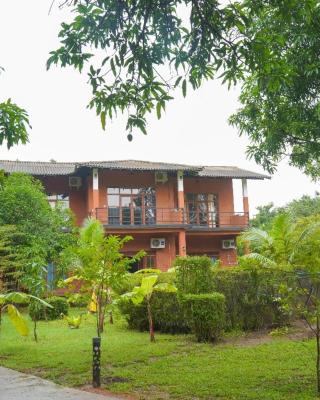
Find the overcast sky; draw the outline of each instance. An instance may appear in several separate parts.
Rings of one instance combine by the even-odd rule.
[[[178,92],[176,99],[169,104],[166,113],[159,122],[154,116],[149,117],[148,136],[135,132],[133,142],[128,143],[124,129],[125,121],[121,118],[107,123],[106,133],[101,128],[100,121],[92,110],[88,110],[86,106],[90,98],[90,88],[85,74],[81,75],[72,69],[53,68],[47,73],[45,66],[49,51],[55,49],[59,44],[57,35],[61,21],[70,19],[70,10],[61,11],[56,6],[48,16],[51,0],[0,0],[0,65],[6,69],[0,77],[0,102],[9,97],[21,106],[28,110],[32,126],[29,143],[24,146],[16,146],[8,151],[5,146],[0,147],[0,159],[38,160],[45,161],[52,159],[59,161],[134,159],[208,165],[233,165],[259,172],[264,172],[254,162],[246,159],[245,150],[248,142],[245,137],[239,138],[236,130],[228,125],[227,119],[237,108],[237,90],[229,91],[217,81],[207,83],[198,91],[189,93],[185,100]],[[252,213],[257,206],[273,202],[277,205],[282,205],[294,198],[320,190],[319,183],[312,182],[298,170],[283,163],[270,181],[249,181],[249,199]],[[235,184],[237,210],[241,210],[238,184]]]

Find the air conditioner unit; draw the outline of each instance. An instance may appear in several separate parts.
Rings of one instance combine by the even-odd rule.
[[[151,240],[150,247],[156,249],[158,249],[165,248],[166,242],[164,238],[152,238]]]
[[[166,183],[168,180],[168,176],[167,172],[156,172],[155,175],[155,182],[158,183]]]
[[[73,176],[71,177],[69,177],[69,187],[74,187],[79,188],[82,184],[82,179],[81,177]]]
[[[225,249],[235,249],[236,247],[235,240],[233,239],[230,239],[226,240],[222,240],[222,248]]]

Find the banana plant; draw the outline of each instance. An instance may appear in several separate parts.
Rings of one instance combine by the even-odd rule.
[[[151,304],[151,300],[152,296],[156,291],[169,292],[176,292],[177,288],[173,285],[168,283],[160,283],[156,284],[158,277],[157,275],[151,275],[142,278],[141,285],[133,288],[132,292],[125,293],[122,297],[130,301],[136,305],[141,304],[145,299],[147,306],[147,313],[149,325],[150,341],[155,342],[154,326],[153,319]]]
[[[83,314],[78,315],[80,316],[69,316],[63,315],[63,319],[65,319],[70,329],[78,329],[80,326],[82,320],[82,316]]]
[[[27,303],[32,299],[40,303],[46,307],[53,308],[50,304],[39,298],[35,296],[26,293],[20,292],[11,292],[4,294],[0,294],[0,322],[2,313],[6,310],[8,314],[9,319],[17,331],[21,336],[28,336],[29,332],[29,328],[26,321],[21,314],[17,308],[14,304],[23,304]]]

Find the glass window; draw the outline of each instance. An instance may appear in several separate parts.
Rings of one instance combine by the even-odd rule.
[[[50,193],[47,196],[48,201],[51,207],[53,208],[57,207],[58,203],[63,209],[67,209],[70,207],[69,200],[69,195],[65,193],[64,194]]]
[[[108,198],[107,201],[109,210],[108,214],[109,216],[109,224],[116,224],[116,221],[121,225],[131,225],[151,224],[155,223],[155,210],[156,200],[154,188],[150,187],[144,188],[107,188],[107,194]],[[117,207],[119,211],[115,219],[115,212],[110,213],[111,209],[113,209]]]
[[[188,223],[198,225],[207,225],[213,227],[218,226],[218,210],[217,212],[218,204],[218,197],[216,194],[212,194],[198,193],[199,194],[191,193],[186,193],[186,207],[187,211]]]
[[[107,191],[108,194],[118,194],[119,192],[119,188],[108,188]]]

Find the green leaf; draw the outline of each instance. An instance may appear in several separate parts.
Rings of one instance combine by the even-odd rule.
[[[182,91],[183,97],[186,97],[187,85],[186,79],[184,79],[182,85]]]
[[[4,295],[6,304],[7,303],[15,303],[20,304],[28,302],[29,300],[30,295],[27,294],[22,292],[11,292]]]
[[[158,291],[170,293],[174,293],[177,292],[177,288],[173,285],[168,283],[160,283],[155,286],[154,285],[154,289]]]
[[[24,336],[28,336],[29,332],[29,330],[28,326],[26,322],[16,307],[10,304],[7,307],[8,315],[10,320],[20,335]]]
[[[142,281],[141,282],[141,290],[145,297],[146,296],[153,292],[153,288],[158,279],[158,276],[156,275],[151,275],[149,276],[143,277]]]
[[[158,102],[156,108],[157,114],[157,118],[160,119],[161,117],[161,104],[162,103]]]
[[[102,111],[100,115],[101,123],[103,131],[104,129],[105,131],[106,119],[106,115],[105,111]]]

